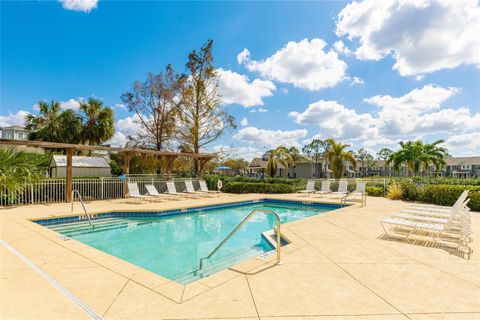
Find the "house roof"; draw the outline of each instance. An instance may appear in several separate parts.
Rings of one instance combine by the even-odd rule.
[[[465,164],[463,165],[480,165],[480,156],[476,156],[472,157],[450,157],[446,159],[447,165],[452,166]]]
[[[1,127],[0,126],[0,130],[13,130],[11,129],[20,130],[25,130],[25,127],[20,125],[13,125],[15,126]]]
[[[255,169],[253,168],[260,169],[265,169],[267,165],[268,161],[269,160],[264,160],[263,158],[257,157],[258,158],[253,158],[249,165],[249,168]],[[284,169],[284,166],[280,163],[277,160],[277,168],[280,169]]]
[[[76,156],[72,156],[72,167],[81,167],[86,168],[84,167],[97,168],[111,168],[105,158],[98,157]],[[50,167],[66,167],[66,156],[62,155],[54,155],[51,162]]]

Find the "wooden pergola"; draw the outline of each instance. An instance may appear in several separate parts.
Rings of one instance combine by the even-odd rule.
[[[173,151],[159,151],[151,149],[133,148],[126,148],[102,146],[96,146],[77,144],[60,143],[39,141],[27,140],[20,140],[0,139],[0,145],[19,146],[23,146],[36,148],[53,149],[62,149],[66,150],[67,161],[66,174],[66,180],[65,197],[68,203],[72,200],[73,179],[72,164],[72,159],[75,150],[108,151],[106,152],[124,153],[124,172],[127,177],[124,190],[127,190],[126,185],[128,181],[129,168],[132,157],[139,154],[143,154],[155,156],[162,156],[166,158],[167,162],[167,175],[170,176],[172,171],[174,160],[180,157],[188,157],[199,160],[199,170],[198,174],[201,179],[204,173],[206,163],[214,157],[214,154],[202,153],[172,152]]]

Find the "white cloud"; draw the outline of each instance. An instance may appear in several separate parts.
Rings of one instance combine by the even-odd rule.
[[[241,125],[243,126],[247,126],[248,124],[248,119],[244,117],[240,122]]]
[[[213,147],[213,152],[218,153],[220,153],[224,156],[230,158],[243,158],[249,161],[253,158],[259,156],[262,152],[258,149],[257,148],[248,146],[249,147],[236,147],[224,145],[217,145]]]
[[[236,103],[245,107],[249,107],[257,105],[264,105],[262,98],[272,96],[276,88],[275,84],[272,81],[256,79],[250,82],[247,76],[239,74],[230,70],[218,69],[217,70],[220,77],[219,81],[219,85],[224,104],[231,104]]]
[[[414,76],[450,68],[454,68],[464,64],[473,64],[480,68],[480,38],[477,33],[480,28],[480,8],[476,0],[453,0],[449,1],[417,0],[367,0],[362,2],[353,2],[345,6],[338,16],[336,30],[337,36],[346,36],[351,40],[358,39],[359,47],[354,51],[357,58],[365,60],[378,60],[390,54],[395,60],[394,69],[404,76]]]
[[[361,141],[365,147],[384,146],[392,147],[400,140],[420,138],[433,135],[442,136],[465,134],[480,131],[480,112],[474,113],[467,107],[461,107],[456,109],[442,107],[442,103],[457,92],[458,88],[444,88],[428,85],[422,88],[413,90],[401,97],[375,96],[364,100],[378,106],[380,111],[369,113],[360,113],[354,109],[349,108],[335,101],[327,101],[321,100],[311,104],[302,112],[292,112],[288,115],[297,123],[305,125],[315,125],[320,127],[320,138],[332,137],[349,141]]]
[[[128,108],[123,104],[117,103],[116,105],[115,103],[115,108],[121,109],[127,111],[128,111]]]
[[[257,109],[252,109],[251,108],[250,113],[254,113],[258,112],[260,113],[264,113],[268,112],[268,109],[263,108],[259,108]]]
[[[116,121],[115,124],[115,129],[116,131],[113,138],[108,141],[111,145],[116,146],[124,146],[127,141],[128,136],[134,136],[141,132],[142,128],[139,122],[137,115],[132,115]]]
[[[478,156],[480,153],[480,132],[472,132],[474,133],[469,133],[454,135],[451,136],[446,140],[445,145],[447,147],[451,154],[458,156]]]
[[[364,80],[358,77],[352,77],[351,80],[351,85],[359,84],[360,85],[364,84]]]
[[[314,91],[335,86],[340,82],[345,79],[345,72],[347,68],[347,64],[338,58],[338,54],[334,50],[324,51],[326,44],[324,40],[316,38],[311,40],[305,39],[298,42],[291,41],[271,56],[261,61],[251,60],[249,49],[244,49],[237,57],[238,62],[244,64],[248,70],[258,72],[264,77],[273,80],[285,83],[291,83],[296,87]]]
[[[59,1],[65,9],[70,10],[76,11],[80,11],[88,13],[97,7],[98,0],[59,0]]]
[[[415,116],[425,112],[439,109],[441,104],[452,96],[459,92],[459,89],[453,87],[445,88],[429,84],[419,89],[415,89],[400,97],[396,98],[389,95],[379,95],[364,99],[365,102],[382,108],[381,115],[382,118],[388,120],[411,115]]]
[[[30,114],[30,112],[21,110],[13,114],[12,113],[8,115],[0,115],[0,127],[6,127],[16,125],[22,125],[22,127],[25,123],[25,117]]]
[[[334,46],[335,51],[336,51],[340,54],[342,54],[347,56],[352,54],[351,50],[347,47],[345,45],[343,41],[341,40],[339,40],[335,42],[333,46]]]
[[[358,137],[369,135],[375,135],[377,130],[375,127],[375,119],[369,114],[358,114],[354,109],[349,109],[335,101],[328,101],[320,100],[317,102],[310,104],[306,110],[302,112],[293,112],[289,113],[289,117],[293,118],[296,123],[307,125],[316,125],[320,127],[323,135],[327,137],[332,137],[340,139],[352,139]]]
[[[70,99],[67,101],[61,102],[60,104],[62,109],[69,110],[69,109],[73,110],[77,110],[80,108],[80,104],[83,100],[83,98],[80,98],[76,99]]]
[[[290,130],[275,130],[259,129],[255,127],[247,127],[239,130],[239,132],[233,136],[234,139],[240,141],[259,146],[274,147],[281,145],[284,146],[300,146],[299,139],[306,137],[307,133],[308,133],[306,129]]]

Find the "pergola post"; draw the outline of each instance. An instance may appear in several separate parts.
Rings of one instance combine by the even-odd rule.
[[[165,179],[170,180],[171,178],[173,166],[174,160],[175,162],[176,157],[172,156],[168,156],[166,157],[167,163],[167,178]]]
[[[73,181],[73,168],[72,170],[73,164],[73,154],[75,149],[73,148],[68,148],[66,149],[67,153],[67,157],[66,155],[67,160],[66,167],[66,177],[65,196],[66,202],[70,202],[72,201]]]
[[[132,152],[128,152],[128,151],[124,153],[124,167],[123,169],[125,177],[123,192],[125,198],[128,192],[129,172],[129,170],[130,162],[135,153]]]
[[[199,159],[199,168],[198,177],[199,179],[203,179],[204,175],[205,167],[206,163],[211,159]]]

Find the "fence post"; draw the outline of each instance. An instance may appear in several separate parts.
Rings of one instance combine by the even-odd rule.
[[[386,195],[386,178],[384,178],[383,180],[384,194],[384,198]]]
[[[33,184],[30,184],[30,191],[31,201],[30,201],[32,205],[34,202],[34,195],[33,188]]]
[[[103,177],[99,178],[101,179],[101,198],[103,201],[104,197],[104,179]]]

